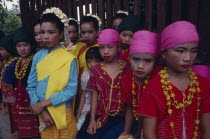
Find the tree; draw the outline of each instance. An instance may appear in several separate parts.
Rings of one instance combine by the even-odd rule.
[[[21,21],[20,17],[12,13],[7,13],[7,11],[4,7],[3,9],[2,3],[3,5],[3,0],[0,0],[0,28],[5,34],[6,35],[12,34],[17,28],[21,27]],[[13,1],[11,0],[6,0],[9,1]]]

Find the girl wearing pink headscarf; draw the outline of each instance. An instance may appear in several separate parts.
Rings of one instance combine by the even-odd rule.
[[[144,137],[151,139],[172,139],[170,138],[177,139],[206,139],[210,137],[210,90],[210,82],[206,79],[200,76],[193,72],[191,68],[195,60],[197,53],[198,42],[199,42],[198,34],[194,25],[186,21],[178,21],[171,24],[164,29],[161,35],[161,49],[162,57],[165,61],[166,67],[155,77],[148,83],[147,87],[141,97],[138,105],[137,112],[139,115],[144,116],[143,125]]]
[[[137,115],[136,112],[136,108],[138,104],[138,101],[148,82],[156,73],[153,73],[154,67],[155,69],[156,57],[158,56],[159,48],[159,35],[155,33],[143,30],[144,31],[139,31],[134,34],[132,42],[131,42],[129,58],[130,64],[132,71],[129,72],[124,75],[123,75],[121,83],[121,99],[126,105],[125,123],[124,130],[120,137],[118,138],[123,139],[127,138],[133,134],[135,139],[140,138],[142,126],[142,118]],[[140,121],[139,124],[140,123],[138,131],[136,131],[138,126],[138,120]]]
[[[88,138],[99,139],[104,139],[117,138],[122,132],[121,126],[124,122],[123,114],[125,110],[125,106],[123,104],[120,100],[120,94],[121,96],[120,87],[121,79],[124,74],[128,72],[129,68],[128,64],[119,59],[118,52],[119,48],[118,46],[120,43],[119,34],[116,30],[112,29],[105,29],[100,32],[98,41],[100,54],[105,61],[96,65],[92,68],[89,80],[87,87],[88,90],[92,91],[91,104],[91,109],[90,116],[87,117],[79,132],[78,131],[77,139],[84,139]]]

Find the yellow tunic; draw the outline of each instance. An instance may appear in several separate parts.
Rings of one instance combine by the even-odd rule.
[[[77,57],[79,52],[81,48],[85,46],[86,44],[82,42],[77,42],[75,47],[71,50],[69,51],[76,57]]]
[[[80,76],[83,72],[88,70],[88,68],[86,62],[85,55],[86,57],[86,52],[89,48],[93,47],[98,46],[98,42],[96,42],[90,45],[87,45],[85,46],[81,49],[80,50],[78,54],[78,58],[77,56],[79,64],[79,74]]]

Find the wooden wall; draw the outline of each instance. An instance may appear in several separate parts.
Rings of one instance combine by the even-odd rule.
[[[91,12],[97,15],[101,18],[102,22],[101,30],[102,29],[107,27],[111,27],[112,23],[112,19],[115,13],[119,10],[123,10],[136,15],[140,16],[140,22],[141,28],[160,33],[165,26],[175,21],[182,20],[186,20],[191,22],[196,25],[198,30],[200,34],[200,43],[199,56],[202,61],[205,61],[206,64],[210,65],[210,41],[209,37],[210,27],[210,7],[209,9],[210,1],[208,0],[20,0],[21,19],[23,24],[23,26],[27,27],[31,32],[35,23],[45,9],[51,7],[59,7],[69,17],[77,19],[81,18],[85,15]],[[92,8],[90,10],[90,4]]]

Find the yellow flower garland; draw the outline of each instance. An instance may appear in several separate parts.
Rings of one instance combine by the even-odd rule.
[[[19,72],[18,68],[19,70],[19,65],[22,59],[23,58],[19,57],[16,63],[15,68],[15,74],[17,79],[21,79],[25,77],[26,74],[25,74],[29,64],[33,57],[33,55],[29,56],[29,57],[26,62],[26,64],[25,62],[21,70]]]
[[[138,104],[135,103],[137,103],[137,99],[135,89],[135,76],[133,72],[132,81],[132,94],[133,98],[132,99],[133,111],[135,119],[138,120],[138,118],[136,114],[136,108]],[[148,82],[149,75],[146,80],[145,79],[143,89],[145,89]]]
[[[18,58],[16,57],[14,57],[14,58],[8,61],[4,64],[4,66],[1,71],[0,81],[2,81],[2,79],[4,72],[6,68],[7,67],[14,61]]]
[[[190,81],[189,85],[190,87],[188,91],[191,92],[187,95],[189,96],[186,96],[187,100],[183,101],[185,102],[180,103],[175,99],[175,95],[172,91],[172,86],[170,85],[170,81],[168,80],[169,76],[166,69],[165,67],[163,71],[162,69],[160,72],[161,81],[164,95],[165,95],[167,103],[168,109],[168,113],[171,118],[173,112],[171,108],[173,106],[177,109],[183,109],[188,106],[192,104],[192,99],[194,98],[194,94],[197,93],[197,101],[196,106],[197,104],[196,113],[195,127],[193,139],[197,139],[196,138],[198,135],[198,131],[200,122],[199,118],[200,106],[200,101],[201,97],[200,96],[200,92],[199,83],[198,83],[196,74],[194,72],[193,73],[191,68],[189,71],[189,75]],[[174,138],[175,139],[177,139],[176,134],[175,136],[174,125],[175,127],[174,122],[171,121],[169,126],[171,127]]]
[[[119,98],[118,103],[118,109],[116,110],[117,111],[111,114],[108,112],[108,108],[105,107],[105,103],[104,99],[103,100],[104,107],[106,111],[107,114],[111,116],[114,116],[118,114],[120,110],[121,101],[120,98],[121,95],[120,90],[120,86],[122,75],[123,63],[120,59],[119,61],[120,65],[120,73],[119,80],[117,84],[118,85],[113,86],[108,82],[101,76],[99,77],[102,79],[109,84],[109,85],[111,89],[115,88],[119,89],[118,98]],[[104,65],[104,63],[101,63],[101,69],[103,70],[103,74],[106,75],[106,71]],[[102,92],[102,97],[103,99],[104,97]]]

